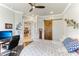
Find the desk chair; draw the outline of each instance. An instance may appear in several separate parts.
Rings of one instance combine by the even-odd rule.
[[[15,35],[17,36],[13,36],[12,39],[8,45],[5,44],[2,48],[6,50],[7,51],[2,52],[1,54],[5,56],[10,55],[12,53],[16,53],[16,51],[14,50],[18,45],[20,39],[20,35]]]

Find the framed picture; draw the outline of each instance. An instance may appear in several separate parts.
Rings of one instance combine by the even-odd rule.
[[[5,23],[5,29],[12,29],[12,24],[10,23]]]

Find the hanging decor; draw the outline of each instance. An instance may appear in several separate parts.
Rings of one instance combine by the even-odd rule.
[[[10,23],[5,23],[5,29],[12,29],[12,24]]]
[[[65,19],[66,22],[68,27],[72,27],[71,26],[75,29],[75,28],[79,28],[79,23],[78,23],[72,19]]]

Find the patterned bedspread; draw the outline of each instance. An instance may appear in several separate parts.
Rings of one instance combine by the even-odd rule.
[[[44,41],[40,40],[42,41],[36,41],[31,43],[23,49],[20,55],[21,56],[77,56],[77,54],[75,53],[68,53],[66,49],[62,43],[61,42],[57,42],[53,41],[55,42],[49,41]]]
[[[78,48],[79,50],[79,41],[75,39],[76,40],[74,40],[70,38],[66,38],[63,43],[64,43],[64,45],[68,51],[70,53],[71,52],[75,52]]]

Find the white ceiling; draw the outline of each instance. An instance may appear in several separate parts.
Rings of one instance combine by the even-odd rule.
[[[61,14],[64,10],[68,4],[69,3],[36,3],[36,5],[42,5],[46,7],[47,8],[42,9],[38,9],[36,8],[31,12],[28,11],[32,8],[31,7],[28,3],[2,3],[9,7],[15,10],[22,12],[27,15],[34,15],[32,14],[38,15],[42,15],[40,16],[45,15],[50,15],[51,10],[53,13],[54,14]]]

